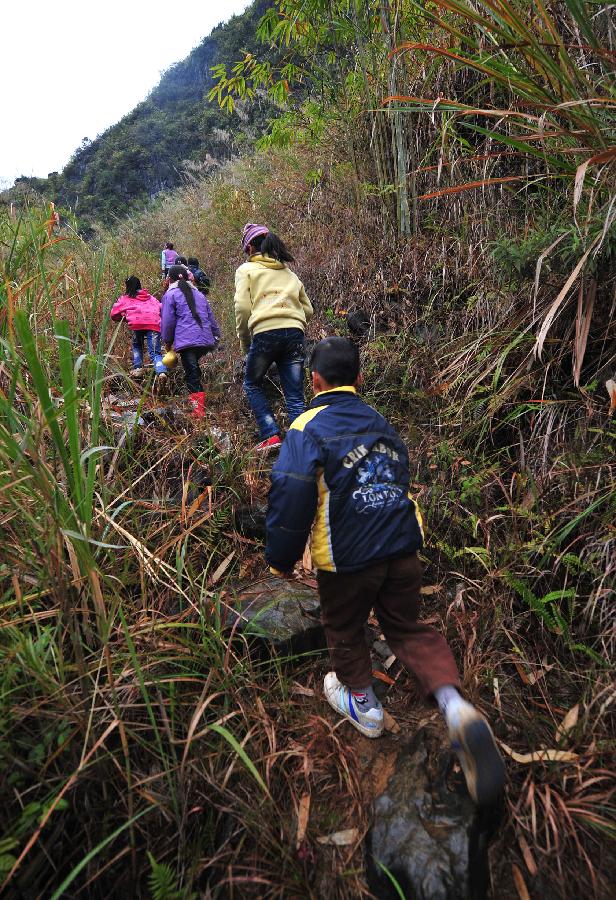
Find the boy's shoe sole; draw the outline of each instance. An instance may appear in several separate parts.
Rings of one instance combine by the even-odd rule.
[[[352,716],[350,711],[339,705],[338,698],[340,697],[341,689],[348,690],[342,686],[334,672],[330,672],[325,676],[324,683],[324,693],[327,701],[334,711],[352,724],[360,733],[369,738],[374,739],[379,738],[383,732],[383,719],[381,715],[380,725],[366,726]]]
[[[456,728],[451,730],[452,745],[459,758],[469,793],[478,806],[487,806],[493,804],[502,793],[505,781],[505,766],[488,723],[474,708],[471,715]]]

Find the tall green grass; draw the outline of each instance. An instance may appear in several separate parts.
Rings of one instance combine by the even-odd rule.
[[[552,225],[562,225],[555,240],[546,241],[536,262],[535,296],[544,260],[554,253],[569,254],[576,247],[575,260],[555,299],[540,309],[535,352],[541,357],[548,331],[573,292],[574,284],[579,286],[574,343],[574,381],[579,385],[598,285],[607,278],[616,254],[616,92],[608,10],[595,3],[572,0],[552,7],[515,0],[487,0],[474,5],[463,0],[437,0],[431,9],[415,2],[417,13],[433,27],[432,40],[401,41],[391,55],[409,54],[435,59],[445,74],[463,72],[467,77],[465,94],[430,96],[430,80],[420,95],[391,95],[384,100],[386,107],[421,112],[440,117],[439,156],[437,172],[440,178],[443,165],[453,168],[454,161],[475,164],[479,172],[503,161],[503,174],[490,172],[466,182],[458,176],[448,187],[435,186],[420,197],[424,201],[453,198],[470,191],[482,191],[491,186],[508,185],[527,196],[542,195],[551,209]],[[566,189],[569,202],[557,202]]]

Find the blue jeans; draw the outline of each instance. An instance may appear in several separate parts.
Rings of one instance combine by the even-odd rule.
[[[137,330],[133,332],[132,345],[133,367],[135,369],[143,367],[144,357],[144,337],[146,341],[149,355],[154,367],[156,374],[166,373],[167,370],[162,361],[162,349],[160,333],[149,330]]]
[[[295,328],[285,328],[254,334],[247,356],[243,388],[256,418],[261,439],[264,440],[279,433],[279,428],[273,415],[263,388],[263,380],[272,363],[276,361],[290,423],[305,410],[303,386],[305,353],[303,330]]]

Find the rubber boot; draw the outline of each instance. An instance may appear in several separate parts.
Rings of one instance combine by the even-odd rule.
[[[205,417],[205,393],[203,391],[192,393],[189,396],[192,407],[192,417],[200,419]]]

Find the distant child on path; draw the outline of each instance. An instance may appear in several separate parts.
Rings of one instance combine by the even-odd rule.
[[[170,268],[174,265],[178,257],[178,253],[175,251],[173,243],[167,242],[161,254],[161,269],[163,278],[166,278]]]
[[[133,331],[132,346],[133,367],[132,371],[133,377],[141,377],[144,372],[143,366],[144,340],[146,341],[150,358],[154,366],[155,374],[166,379],[166,369],[162,361],[162,352],[160,332],[161,328],[161,302],[142,288],[139,278],[134,275],[125,280],[126,293],[119,297],[111,310],[111,319],[116,322],[125,319],[129,327]]]
[[[255,449],[261,451],[277,449],[281,444],[279,427],[273,415],[263,388],[263,380],[272,363],[276,361],[290,422],[304,411],[304,330],[314,312],[301,281],[285,264],[294,259],[280,239],[264,225],[248,223],[243,230],[242,246],[249,260],[238,267],[235,277],[235,309],[237,333],[243,351],[247,353],[244,383],[244,391],[256,418],[261,440]]]
[[[220,338],[220,330],[209,303],[203,294],[188,281],[184,266],[173,266],[169,273],[170,285],[162,300],[162,340],[169,348],[173,344],[181,359],[193,409],[193,415],[197,418],[203,418],[205,413],[205,395],[203,391],[199,362],[200,358],[217,344]]]
[[[184,278],[194,285],[195,283],[195,276],[189,267],[188,267],[186,258],[178,255],[174,264],[174,266],[180,267],[183,271]],[[170,269],[163,281],[163,292],[167,291],[171,282],[170,273]]]
[[[210,279],[200,267],[198,259],[194,257],[189,257],[187,260],[187,265],[194,278],[196,286],[203,292],[206,293],[210,286]]]
[[[312,543],[312,559],[316,566],[323,624],[334,670],[324,678],[325,697],[333,709],[367,737],[376,738],[383,732],[383,708],[373,692],[370,654],[363,629],[373,608],[393,654],[415,675],[425,695],[433,695],[443,713],[453,746],[459,756],[471,797],[481,805],[493,802],[504,784],[504,766],[486,719],[458,693],[459,677],[453,655],[444,637],[436,629],[419,621],[422,568],[417,553],[422,546],[421,516],[409,492],[409,461],[406,446],[387,420],[358,397],[356,391],[360,381],[358,348],[345,338],[329,337],[315,346],[310,363],[314,398],[307,410],[292,423],[273,468],[267,520],[267,560],[275,574],[290,573],[303,551],[316,514]]]

